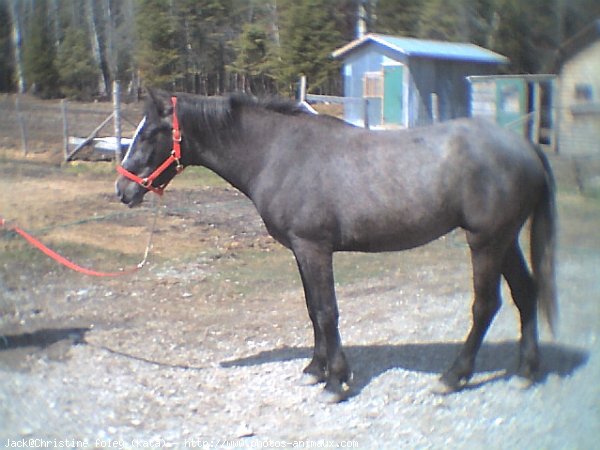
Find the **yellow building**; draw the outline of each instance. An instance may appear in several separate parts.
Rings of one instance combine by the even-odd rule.
[[[558,63],[558,119],[558,152],[566,156],[581,156],[600,157],[600,18],[591,24],[561,46]]]

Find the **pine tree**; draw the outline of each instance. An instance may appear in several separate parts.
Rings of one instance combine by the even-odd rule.
[[[136,61],[139,68],[141,77],[147,85],[171,89],[176,85],[176,68],[179,57],[179,53],[175,47],[176,35],[174,28],[174,20],[170,10],[169,3],[162,0],[140,0],[137,11],[136,30],[138,46],[136,54]]]
[[[467,0],[427,0],[423,6],[420,19],[418,35],[421,38],[462,42],[470,40],[468,15]]]
[[[261,93],[272,92],[275,88],[274,82],[276,77],[275,69],[279,55],[275,42],[268,29],[268,25],[264,23],[245,23],[240,35],[233,43],[233,49],[237,58],[227,67],[231,72],[239,76],[238,88],[244,91],[248,91],[257,94]]]
[[[331,81],[339,78],[339,63],[331,59],[331,52],[346,43],[338,23],[335,12],[340,2],[334,2],[326,0],[305,0],[301,1],[287,0],[282,9],[282,39],[280,75],[283,90],[292,91],[294,84],[300,75],[306,75],[311,92],[331,91]]]
[[[17,0],[8,0],[8,10],[10,17],[12,51],[12,53],[14,60],[15,81],[17,86],[17,92],[21,94],[25,93],[26,88],[23,58],[23,37],[21,21],[21,15],[18,7]]]
[[[61,89],[66,96],[74,99],[83,100],[90,100],[97,92],[97,81],[99,76],[99,72],[95,63],[91,49],[90,42],[86,37],[86,33],[82,28],[72,28],[66,29],[64,41],[60,45],[57,59]]]
[[[59,81],[66,94],[86,97],[98,89],[98,78],[105,87],[114,79],[138,81],[138,73],[145,84],[212,95],[235,89],[245,89],[255,93],[279,91],[289,95],[301,74],[307,75],[310,91],[325,93],[339,93],[341,78],[338,71],[338,63],[330,58],[331,51],[355,38],[358,4],[363,3],[369,31],[391,34],[473,42],[504,54],[512,60],[510,71],[520,73],[552,70],[556,48],[600,15],[600,2],[594,0],[204,0],[0,0],[0,90],[35,91],[43,97],[59,96]],[[88,62],[87,51],[94,55],[93,67],[98,75],[95,81],[90,80],[84,67]],[[73,38],[70,28],[81,28],[77,39]]]
[[[56,53],[54,43],[51,38],[50,30],[48,25],[47,16],[48,9],[45,1],[40,1],[35,3],[33,14],[32,22],[28,31],[24,49],[24,66],[27,80],[32,92],[43,98],[51,98],[60,96],[59,87],[59,79],[55,64],[56,60]]]
[[[14,90],[15,85],[13,76],[14,72],[14,58],[11,41],[11,22],[9,12],[5,4],[0,2],[0,92],[10,92]]]
[[[374,28],[376,32],[393,35],[408,36],[416,37],[419,32],[419,25],[422,6],[425,0],[377,0],[375,7],[375,19]]]

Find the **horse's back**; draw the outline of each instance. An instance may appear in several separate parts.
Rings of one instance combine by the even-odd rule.
[[[502,210],[522,215],[529,206],[526,197],[543,178],[543,168],[533,149],[521,138],[485,120],[460,119],[429,127],[395,131],[368,131],[334,124],[330,127],[322,124],[306,133],[296,148],[288,148],[278,155],[283,160],[271,163],[282,170],[270,180],[259,209],[272,233],[284,242],[289,234],[308,236],[332,242],[335,250],[381,251],[406,249],[421,245],[440,236],[457,227],[475,229],[502,222]],[[291,163],[285,163],[285,152],[289,154]]]

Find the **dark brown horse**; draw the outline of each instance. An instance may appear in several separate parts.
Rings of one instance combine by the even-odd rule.
[[[428,127],[398,131],[374,132],[348,126],[342,122],[310,114],[288,102],[263,102],[241,96],[210,98],[180,94],[175,101],[164,92],[149,93],[145,120],[125,159],[116,187],[120,199],[131,207],[141,202],[149,188],[163,187],[177,172],[176,166],[203,165],[223,177],[252,200],[271,235],[294,253],[302,279],[308,312],[314,328],[314,356],[303,372],[311,382],[326,382],[325,391],[334,400],[341,400],[352,375],[341,345],[332,263],[333,251],[382,252],[404,250],[425,244],[458,227],[465,229],[471,252],[474,288],[473,323],[463,348],[441,380],[451,389],[459,389],[473,374],[475,357],[487,330],[500,305],[500,277],[506,278],[521,317],[521,330],[519,374],[533,380],[538,369],[537,304],[552,325],[556,314],[556,293],[554,275],[555,215],[553,177],[544,154],[517,135],[486,121],[462,119]],[[531,275],[517,240],[521,229],[531,216]],[[173,122],[182,135],[181,150],[174,153]]]

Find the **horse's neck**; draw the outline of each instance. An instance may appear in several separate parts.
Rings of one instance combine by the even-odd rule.
[[[260,117],[261,111],[251,111],[241,116],[238,130],[228,130],[233,133],[223,139],[217,139],[220,145],[213,147],[202,153],[200,164],[210,169],[251,198],[252,188],[256,183],[264,166],[270,145],[277,131],[275,125],[270,125],[267,117]],[[265,116],[271,116],[268,112]]]

